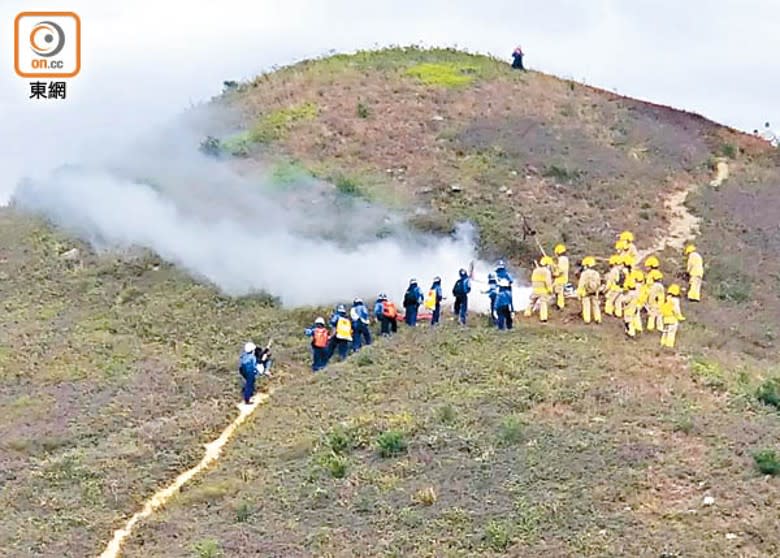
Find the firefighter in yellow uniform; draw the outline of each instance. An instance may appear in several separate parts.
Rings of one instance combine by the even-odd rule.
[[[664,328],[663,319],[661,309],[665,301],[665,290],[664,286],[661,282],[663,279],[663,274],[657,269],[651,269],[647,275],[648,294],[647,307],[648,318],[647,319],[647,331],[657,331],[662,332]]]
[[[614,315],[619,318],[623,317],[624,313],[624,308],[626,301],[626,296],[625,281],[631,276],[635,261],[632,256],[625,254],[621,256],[622,268],[622,276],[619,284],[620,290],[615,301]]]
[[[614,254],[609,259],[610,269],[605,277],[605,288],[606,292],[605,301],[605,306],[604,310],[607,315],[613,316],[615,311],[615,302],[621,291],[620,284],[622,280],[622,260],[620,255]]]
[[[628,231],[624,231],[620,234],[619,241],[623,243],[623,249],[622,253],[625,255],[629,255],[633,258],[634,262],[638,262],[639,258],[638,250],[634,243],[634,236],[632,232]]]
[[[686,269],[689,280],[688,300],[697,302],[701,300],[701,290],[704,270],[703,259],[693,244],[688,244],[685,249],[685,254],[687,257],[687,262]]]
[[[647,272],[654,269],[659,269],[660,263],[656,256],[651,255],[645,259],[645,268]]]
[[[635,320],[637,306],[636,301],[638,297],[638,288],[633,276],[629,275],[623,282],[623,292],[620,298],[623,306],[622,311],[622,316],[624,321],[626,334],[632,338],[636,337]]]
[[[548,320],[548,306],[553,290],[552,272],[553,260],[548,256],[544,256],[539,260],[534,269],[531,276],[532,288],[532,292],[529,304],[524,313],[525,317],[530,317],[538,306],[540,321],[545,322]]]
[[[554,267],[554,283],[553,285],[556,296],[556,304],[559,309],[564,309],[565,305],[565,287],[569,282],[569,259],[566,253],[567,250],[564,244],[559,244],[554,247],[554,252],[557,257],[557,261]]]
[[[599,295],[601,287],[601,276],[594,268],[596,264],[595,258],[588,256],[581,261],[584,269],[580,276],[578,284],[577,293],[581,301],[583,321],[588,325],[591,321],[591,314],[595,323],[600,324],[602,320],[601,317]]]
[[[679,323],[686,319],[681,313],[680,302],[680,287],[676,284],[672,284],[668,289],[668,294],[662,306],[662,313],[664,328],[661,340],[661,346],[671,348],[675,346],[677,332],[679,328]]]
[[[642,311],[646,305],[648,298],[648,287],[645,282],[645,274],[640,270],[636,269],[632,273],[636,286],[637,295],[635,300],[636,308],[634,315],[634,331],[637,333],[642,333],[644,328],[643,326]]]

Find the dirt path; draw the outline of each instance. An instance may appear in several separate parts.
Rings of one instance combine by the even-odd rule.
[[[134,529],[140,521],[150,516],[158,509],[166,504],[183,486],[205,470],[220,458],[223,449],[237,429],[248,417],[252,415],[258,406],[268,400],[272,392],[270,389],[269,392],[257,394],[250,405],[239,404],[239,414],[223,431],[218,438],[206,445],[204,456],[196,466],[181,473],[169,485],[153,494],[145,503],[142,509],[131,517],[127,522],[124,527],[115,531],[113,538],[98,558],[116,558],[120,555],[122,544],[132,533]]]
[[[673,193],[664,200],[664,207],[671,219],[665,235],[656,240],[650,248],[639,251],[641,260],[651,254],[661,252],[668,247],[678,251],[682,251],[686,241],[694,237],[698,230],[700,219],[691,213],[685,205],[688,196],[698,188],[697,183],[692,183],[687,188]],[[716,176],[710,184],[713,187],[718,187],[729,177],[729,168],[727,162],[719,161],[717,167]]]

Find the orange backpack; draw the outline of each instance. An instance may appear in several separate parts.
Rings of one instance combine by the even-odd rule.
[[[382,310],[383,316],[387,318],[392,319],[397,317],[397,311],[394,303],[390,301],[383,301]]]
[[[315,327],[313,334],[313,346],[316,348],[323,348],[327,347],[329,336],[327,328],[323,327]]]

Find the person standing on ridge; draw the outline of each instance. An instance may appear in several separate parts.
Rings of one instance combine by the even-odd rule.
[[[441,284],[441,278],[437,276],[433,280],[432,284],[425,298],[424,305],[427,310],[431,311],[432,315],[431,320],[431,327],[433,327],[439,323],[441,311],[441,303],[443,299]]]
[[[370,323],[369,312],[361,298],[355,298],[350,312],[350,318],[352,323],[353,333],[353,344],[352,348],[353,352],[359,351],[363,345],[370,346],[372,342],[369,325]]]
[[[495,309],[498,329],[502,330],[506,329],[511,330],[513,327],[513,311],[514,313],[511,285],[507,279],[502,278],[497,280],[497,294],[495,304]]]
[[[514,50],[512,54],[513,61],[512,66],[513,69],[525,70],[523,63],[523,58],[524,54],[519,44]]]
[[[335,328],[334,334],[332,336],[328,356],[328,361],[337,350],[341,361],[346,360],[353,343],[353,334],[352,323],[347,313],[346,307],[342,304],[339,304],[330,322],[331,326]]]
[[[482,294],[487,294],[490,300],[490,325],[497,325],[496,302],[496,298],[498,294],[498,287],[495,274],[491,272],[488,275],[488,289],[482,292]]]
[[[259,364],[255,355],[256,345],[250,341],[244,345],[244,349],[239,359],[239,372],[244,380],[242,392],[243,400],[245,404],[250,404],[255,391],[255,385],[256,379],[259,374],[264,374],[265,370],[263,365]]]
[[[565,306],[565,288],[569,281],[569,258],[565,255],[567,250],[564,244],[557,244],[554,249],[555,254],[558,258],[553,270],[554,280],[554,291],[556,295],[556,304],[559,309],[563,310]]]
[[[395,303],[391,301],[385,293],[380,293],[378,296],[374,306],[374,313],[377,320],[380,324],[380,335],[386,337],[397,332],[397,319],[398,315]]]
[[[312,371],[316,372],[326,367],[329,359],[329,347],[330,335],[323,317],[316,317],[314,324],[311,328],[307,328],[304,332],[307,337],[312,337],[311,343],[313,360],[312,365]]]
[[[685,249],[684,252],[687,257],[686,270],[689,280],[689,289],[687,295],[689,301],[699,302],[701,299],[701,291],[704,268],[703,259],[693,244],[688,244]]]
[[[584,270],[580,275],[578,284],[577,293],[581,301],[583,321],[587,324],[591,323],[591,315],[595,323],[600,324],[602,320],[600,308],[599,294],[601,287],[601,276],[594,268],[596,264],[595,257],[588,256],[582,259],[582,265]]]
[[[424,298],[422,292],[417,283],[417,279],[411,278],[404,296],[403,303],[405,311],[405,321],[408,326],[412,327],[416,327],[419,306],[423,303]]]
[[[553,265],[552,257],[544,256],[536,264],[531,276],[532,288],[532,292],[530,300],[524,314],[527,317],[531,317],[538,307],[539,317],[541,322],[547,322],[548,318],[548,305],[553,291],[552,274],[551,269]]]
[[[452,289],[452,293],[455,298],[454,307],[454,312],[457,316],[460,324],[465,326],[466,322],[468,309],[468,295],[471,290],[470,279],[469,281],[468,272],[464,269],[459,269],[459,277]]]

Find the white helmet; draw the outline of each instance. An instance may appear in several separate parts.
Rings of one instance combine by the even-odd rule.
[[[315,320],[315,325],[325,325],[325,321],[323,317],[317,317]]]
[[[244,352],[247,353],[254,352],[256,348],[256,345],[252,342],[250,341],[245,344],[244,348]]]

